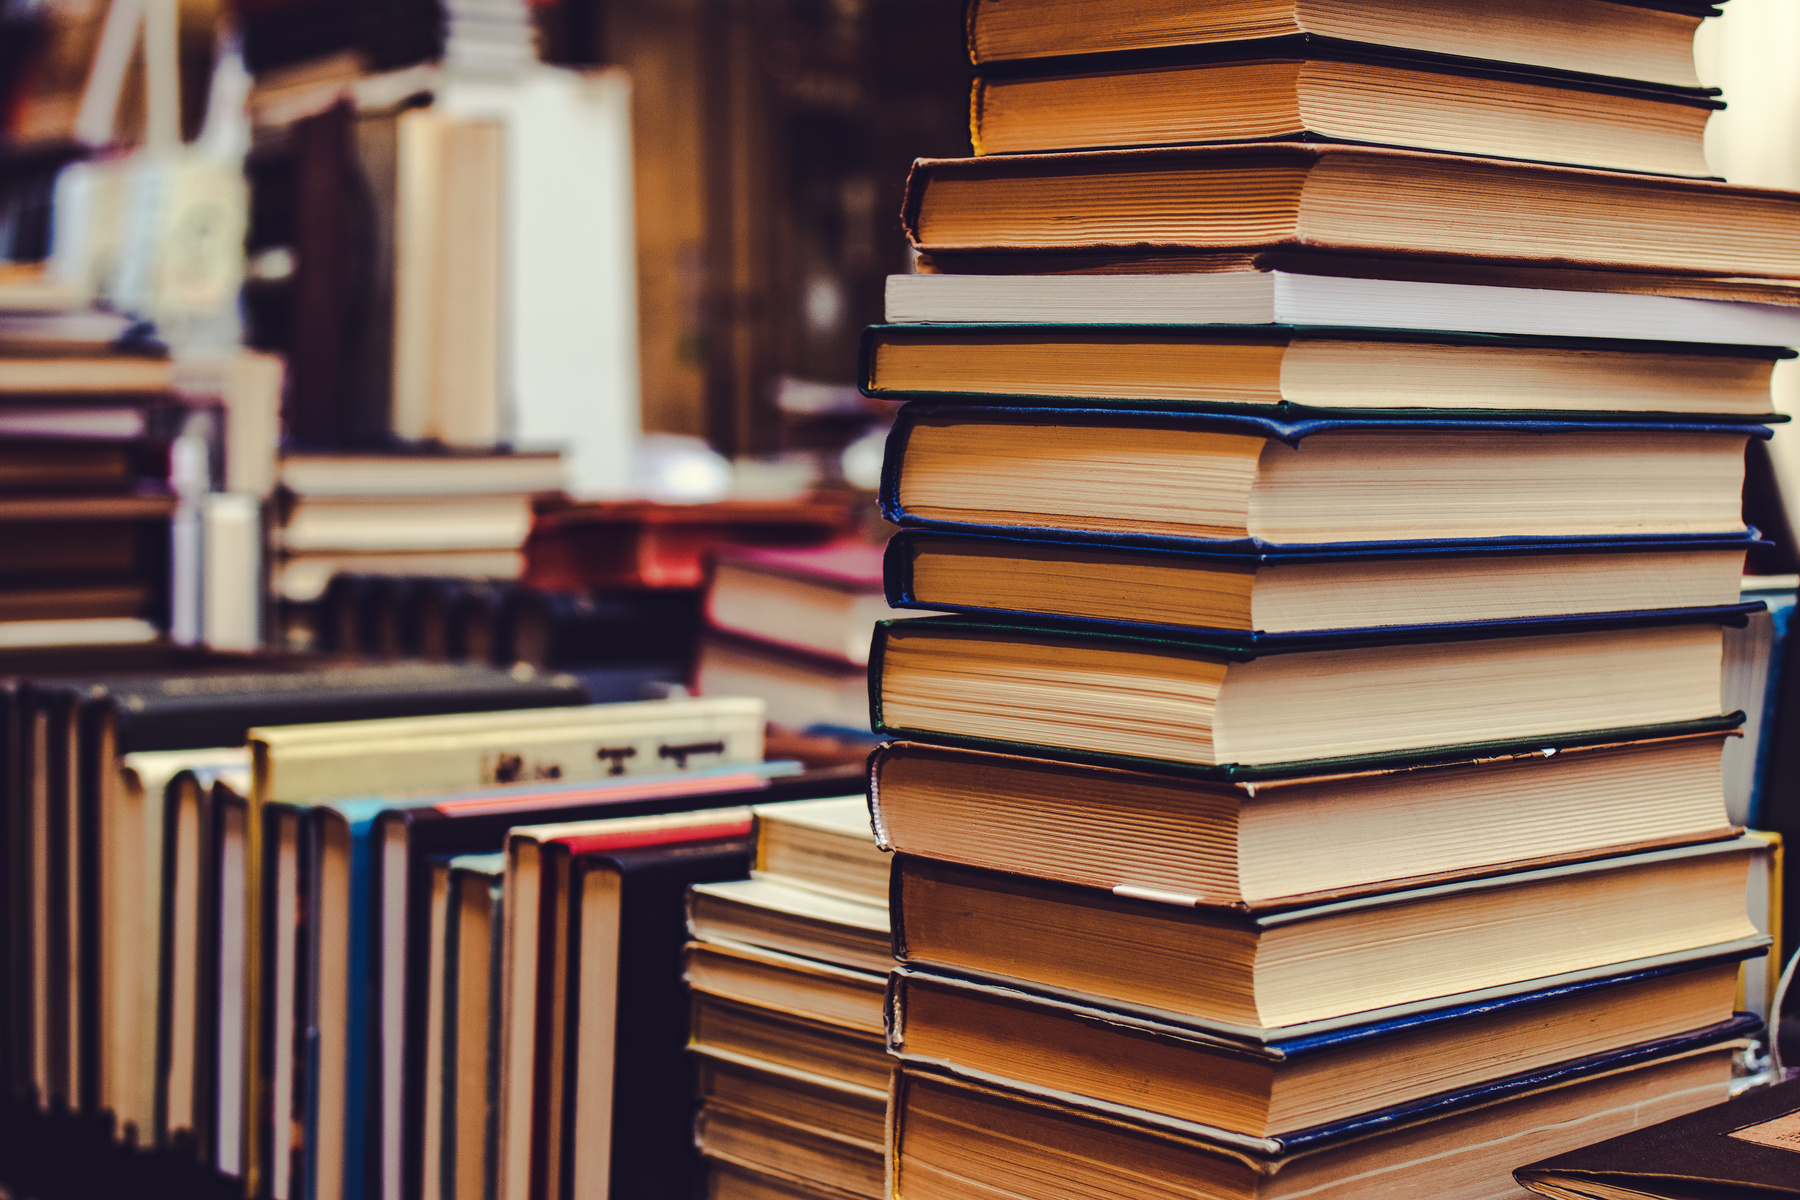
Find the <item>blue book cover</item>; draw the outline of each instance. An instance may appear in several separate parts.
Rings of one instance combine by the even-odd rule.
[[[958,518],[930,516],[911,511],[901,500],[901,478],[909,441],[921,422],[940,420],[962,424],[1011,425],[1206,431],[1298,447],[1307,439],[1328,434],[1387,434],[1402,438],[1410,435],[1468,433],[1563,435],[1575,433],[1651,433],[1677,439],[1709,435],[1768,439],[1773,433],[1766,425],[1636,420],[1433,419],[1423,418],[1385,419],[1333,418],[1288,421],[1241,413],[1205,413],[1162,410],[938,404],[916,401],[904,405],[888,437],[878,496],[884,518],[904,528],[1007,533],[1016,536],[1135,546],[1164,546],[1238,553],[1259,551],[1275,545],[1257,537],[1225,538],[1126,531],[1090,532],[1054,524],[997,526]],[[1287,545],[1289,550],[1338,548],[1369,545],[1367,541]],[[1459,539],[1457,545],[1477,546],[1500,538]],[[1430,538],[1411,544],[1442,547],[1446,539]],[[1742,529],[1722,529],[1703,535],[1709,537],[1741,533]],[[1539,540],[1547,545],[1572,539],[1548,536]],[[1654,540],[1666,540],[1671,535],[1650,533]],[[1572,540],[1594,542],[1594,536],[1585,535]]]
[[[1014,548],[1037,554],[1051,549],[1098,560],[1243,571],[1262,565],[1462,558],[1581,555],[1639,552],[1717,551],[1740,556],[1752,547],[1765,545],[1755,530],[1729,535],[1631,540],[1557,539],[1511,539],[1484,543],[1374,544],[1299,548],[1238,545],[1226,550],[1202,546],[1120,547],[1058,539],[1020,537],[1002,532],[902,530],[890,538],[884,558],[884,588],[889,605],[898,608],[987,616],[1079,630],[1130,632],[1201,637],[1209,641],[1247,648],[1361,643],[1370,640],[1416,641],[1430,637],[1555,631],[1685,621],[1717,621],[1736,628],[1763,610],[1764,596],[1745,594],[1739,603],[1680,609],[1632,609],[1427,624],[1374,625],[1276,632],[1074,616],[1025,608],[949,601],[939,595],[921,600],[914,585],[914,563],[922,553],[1005,555]]]

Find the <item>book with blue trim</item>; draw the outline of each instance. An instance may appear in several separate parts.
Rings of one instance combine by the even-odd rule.
[[[895,862],[890,905],[895,957],[911,967],[1029,989],[1081,1004],[1203,1023],[1220,1034],[1258,1042],[1283,1040],[1714,955],[1761,954],[1768,943],[1745,914],[1744,894],[1757,839],[1748,837],[1446,882],[1328,902],[1246,912],[1200,906],[1197,897],[1138,887],[1083,887],[904,856]]]
[[[1235,544],[1123,545],[1104,539],[905,529],[890,539],[884,562],[888,604],[902,608],[1169,630],[1208,629],[1254,641],[1308,632],[1344,633],[1398,627],[1722,608],[1763,598],[1739,593],[1746,552],[1766,545],[1755,533],[1624,539],[1514,539],[1296,547]]]
[[[881,493],[884,516],[904,527],[1006,532],[1141,544],[1304,545],[1480,539],[1635,537],[1741,533],[1745,445],[1750,437],[1770,437],[1765,426],[1642,421],[1374,420],[1330,419],[1284,422],[1245,414],[914,403],[904,407],[888,439]]]
[[[1038,324],[936,322],[872,325],[862,335],[858,374],[864,394],[879,399],[1022,405],[1111,406],[1247,412],[1289,421],[1333,416],[1517,416],[1564,419],[1615,419],[1623,415],[1728,421],[1778,420],[1769,393],[1772,367],[1795,352],[1778,347],[1570,336],[1545,337],[1466,332],[1241,324]]]
[[[1202,1124],[1101,1102],[1076,1102],[1018,1088],[979,1083],[908,1067],[898,1073],[889,1108],[889,1194],[897,1200],[1035,1200],[1048,1196],[1206,1197],[1210,1200],[1264,1200],[1324,1193],[1355,1200],[1398,1195],[1471,1198],[1494,1195],[1520,1161],[1554,1154],[1723,1101],[1730,1092],[1733,1055],[1746,1047],[1753,1023],[1706,1031],[1644,1051],[1531,1073],[1423,1110],[1400,1107],[1367,1118],[1280,1138],[1251,1138]]]
[[[875,730],[898,737],[1107,765],[1177,764],[1218,779],[1280,778],[1461,759],[1565,743],[1612,742],[1739,725],[1742,713],[1720,714],[1719,675],[1723,624],[1743,620],[1743,609],[1730,607],[1667,613],[1384,630],[1349,635],[1297,634],[1260,640],[1214,631],[1167,633],[946,616],[880,624],[870,666],[871,715]]]
[[[1628,971],[1301,1036],[1244,1038],[1197,1021],[1043,994],[1023,985],[993,983],[904,966],[889,977],[888,1048],[903,1063],[979,1082],[1003,1084],[1076,1102],[1093,1101],[1184,1120],[1253,1138],[1301,1142],[1381,1112],[1421,1110],[1456,1103],[1523,1075],[1603,1061],[1618,1065],[1651,1058],[1698,1035],[1750,1036],[1761,1022],[1733,1011],[1740,960],[1753,952],[1740,949],[1646,970]]]

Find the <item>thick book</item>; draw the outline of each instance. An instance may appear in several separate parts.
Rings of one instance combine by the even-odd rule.
[[[1800,1154],[1800,1081],[1749,1091],[1725,1102],[1517,1168],[1513,1179],[1529,1190],[1564,1200],[1621,1197],[1676,1200],[1705,1196],[1706,1200],[1765,1200],[1769,1197],[1800,1195],[1796,1154]]]
[[[884,516],[901,526],[1137,539],[1196,539],[1318,545],[1366,542],[1719,534],[1741,533],[1745,445],[1753,437],[1769,437],[1766,427],[1710,423],[1459,420],[1342,418],[1284,422],[1242,414],[1060,407],[1042,408],[913,402],[903,408],[887,444],[880,493]]]
[[[1708,117],[1723,106],[1716,89],[1671,86],[1441,55],[1305,34],[1108,54],[1074,54],[983,65],[971,95],[971,141],[976,155],[1268,140],[1359,143],[1690,177],[1711,176],[1701,142]]]
[[[890,981],[888,1045],[900,1061],[979,1082],[993,1082],[1185,1120],[1250,1137],[1303,1141],[1333,1127],[1453,1104],[1518,1077],[1592,1061],[1652,1058],[1700,1033],[1754,1034],[1761,1022],[1733,1010],[1741,952],[1662,968],[1623,973],[1388,1021],[1373,1021],[1312,1037],[1246,1041],[1224,1036],[1204,1022],[1181,1021],[944,974],[901,967]]]
[[[872,726],[885,735],[1104,764],[1175,763],[1221,779],[1287,777],[1472,757],[1451,747],[1531,749],[1564,741],[1610,742],[1739,725],[1743,715],[1718,713],[1722,624],[1743,618],[1737,609],[1701,609],[1682,614],[1536,621],[1271,639],[1259,644],[1228,635],[1085,629],[1050,624],[944,616],[880,625],[869,683]]]
[[[1380,767],[1271,781],[1216,781],[1178,770],[1125,769],[903,741],[885,743],[869,759],[869,802],[881,847],[896,853],[1115,891],[1188,897],[1195,904],[1256,910],[1288,907],[1446,880],[1736,836],[1719,785],[1726,734],[1703,733],[1589,746],[1551,743],[1509,753],[1483,752],[1436,766]]]
[[[1764,546],[1752,532],[1714,537],[1486,540],[1295,547],[1247,544],[1121,544],[1105,536],[1042,537],[1001,532],[910,530],[890,538],[885,559],[887,602],[897,608],[967,613],[1083,624],[1229,631],[1253,643],[1302,633],[1720,607],[1765,600],[1739,588],[1746,554]],[[1751,613],[1753,627],[1768,619]]]
[[[902,219],[911,244],[927,254],[1151,250],[1261,250],[1306,246],[1371,255],[1409,253],[1481,261],[1782,278],[1800,278],[1800,195],[1723,183],[1449,156],[1424,152],[1308,143],[1255,143],[1223,146],[918,160],[909,178]],[[1629,224],[1616,220],[1621,209],[1633,213]]]
[[[891,904],[895,956],[905,964],[1032,987],[1107,1007],[1127,1007],[1198,1019],[1258,1040],[1311,1032],[1555,985],[1571,979],[1767,945],[1745,913],[1744,894],[1756,839],[1743,838],[1475,878],[1271,912],[1246,913],[1197,907],[1191,896],[1073,886],[921,859],[897,859]]]
[[[1285,4],[1199,3],[1194,0],[1129,0],[1098,10],[1078,0],[976,0],[965,10],[969,57],[979,67],[1069,55],[1225,44],[1302,34],[1377,44],[1475,60],[1487,59],[1582,73],[1644,79],[1684,87],[1696,86],[1693,36],[1702,19],[1720,10],[1697,0],[1619,4],[1590,0],[1532,0],[1499,8],[1469,0],[1447,4],[1416,0],[1391,0],[1376,8],[1324,0],[1289,0]]]
[[[1615,339],[1256,325],[911,323],[869,326],[861,341],[859,378],[864,395],[889,400],[925,399],[953,403],[1138,407],[1251,412],[1288,420],[1333,416],[1463,415],[1609,419],[1623,415],[1758,421],[1771,419],[1770,378],[1776,362],[1794,354],[1781,348]]]
[[[890,1118],[890,1196],[940,1200],[1032,1200],[1047,1193],[1034,1179],[1051,1179],[1055,1195],[1207,1196],[1225,1200],[1254,1200],[1328,1189],[1347,1195],[1489,1196],[1506,1194],[1520,1158],[1559,1153],[1589,1141],[1701,1108],[1729,1094],[1732,1055],[1747,1043],[1727,1029],[1700,1035],[1648,1060],[1610,1066],[1605,1060],[1528,1075],[1436,1111],[1351,1124],[1305,1143],[1234,1136],[1206,1126],[1097,1103],[1075,1104],[1047,1095],[959,1080],[907,1067],[897,1075]]]
[[[281,489],[303,500],[393,498],[444,499],[457,496],[515,496],[560,492],[564,482],[563,462],[558,452],[471,452],[443,451],[402,454],[333,452],[287,453],[279,466]]]
[[[932,270],[887,277],[884,319],[891,324],[1160,325],[1247,325],[1639,340],[1741,345],[1788,345],[1800,327],[1799,293],[1792,284],[1713,277],[1346,257],[1324,253],[1126,253],[946,255],[920,262]]]

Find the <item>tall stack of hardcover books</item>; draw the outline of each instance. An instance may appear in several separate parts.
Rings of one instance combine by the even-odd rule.
[[[1743,451],[1770,417],[1769,372],[1796,337],[1800,197],[1705,181],[1699,138],[1713,95],[1695,87],[1689,41],[1707,9],[1676,4],[1359,4],[1303,0],[1285,15],[1228,5],[973,0],[975,158],[915,165],[904,212],[923,270],[890,282],[888,323],[868,333],[865,390],[906,400],[885,463],[890,601],[953,614],[882,625],[871,660],[874,727],[891,738],[870,767],[875,830],[894,860],[889,1046],[901,1061],[890,1119],[889,1180],[894,1197],[1499,1195],[1520,1164],[1721,1100],[1757,1020],[1733,1013],[1740,963],[1765,947],[1744,912],[1750,843],[1725,815],[1720,752],[1742,718],[1720,705],[1721,629],[1741,619]]]

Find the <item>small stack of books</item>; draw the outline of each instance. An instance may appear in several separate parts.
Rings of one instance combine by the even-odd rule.
[[[168,356],[133,323],[114,314],[66,304],[37,288],[0,288],[0,534],[8,548],[0,572],[0,650],[36,646],[127,643],[154,640],[167,624],[171,518],[177,501],[168,488],[168,442],[180,427]]]
[[[892,962],[887,905],[888,862],[875,846],[862,796],[757,806],[755,810],[754,869],[749,880],[697,885],[690,890],[687,978],[693,994],[692,1045],[699,1071],[698,1147],[707,1160],[708,1200],[786,1197],[803,1200],[882,1196],[886,1114],[891,1065],[882,1045],[882,996]]]
[[[1721,711],[1721,628],[1743,620],[1743,456],[1770,417],[1769,372],[1794,338],[1793,312],[1741,300],[1795,300],[1800,197],[1696,179],[1705,109],[1685,50],[1704,10],[1675,5],[1520,6],[1302,3],[1278,16],[1227,5],[975,1],[969,10],[977,158],[916,164],[904,215],[925,272],[892,281],[888,324],[868,334],[866,391],[905,400],[884,464],[890,601],[956,615],[882,625],[871,658],[874,729],[891,737],[870,768],[875,829],[895,860],[889,1045],[902,1061],[891,1114],[890,1195],[938,1200],[1093,1196],[1498,1195],[1520,1164],[1722,1099],[1757,1019],[1733,1013],[1740,963],[1764,948],[1744,909],[1753,843],[1726,816],[1719,759],[1743,714]]]
[[[284,503],[276,537],[275,594],[291,604],[316,603],[337,574],[513,579],[524,571],[523,548],[531,530],[534,495],[561,492],[563,466],[559,453],[444,453],[309,453],[285,455],[279,469]]]

